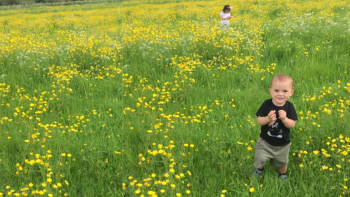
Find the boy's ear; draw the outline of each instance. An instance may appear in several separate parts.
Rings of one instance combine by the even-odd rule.
[[[291,97],[294,93],[294,88],[292,88],[291,91]]]

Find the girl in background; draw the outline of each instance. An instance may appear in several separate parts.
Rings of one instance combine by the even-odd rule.
[[[230,5],[225,5],[223,9],[220,13],[221,23],[221,27],[223,30],[227,29],[228,31],[229,27],[229,21],[232,17],[230,13],[230,12],[232,8]]]

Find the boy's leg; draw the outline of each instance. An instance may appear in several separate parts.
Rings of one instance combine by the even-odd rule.
[[[256,145],[255,156],[255,160],[253,165],[255,169],[253,176],[257,177],[262,176],[265,164],[266,164],[266,162],[272,158],[272,156],[266,148],[266,142],[261,138],[259,138]]]
[[[288,165],[286,165],[284,166],[279,169],[279,173],[282,174],[286,174],[287,172]]]
[[[279,179],[283,180],[287,180],[288,178],[287,169],[287,165],[286,165],[282,167],[281,167],[279,171],[279,177],[278,175]]]
[[[288,168],[289,156],[290,145],[292,144],[288,144],[288,145],[278,148],[275,153],[276,154],[274,158],[271,160],[271,164],[278,170],[279,174],[279,178],[283,179],[287,179],[288,177],[287,172]]]

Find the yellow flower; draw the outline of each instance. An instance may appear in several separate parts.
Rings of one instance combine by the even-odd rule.
[[[122,189],[125,190],[126,188],[126,184],[124,183],[122,183]]]
[[[249,192],[253,193],[255,190],[254,186],[253,188],[252,186],[249,190]]]

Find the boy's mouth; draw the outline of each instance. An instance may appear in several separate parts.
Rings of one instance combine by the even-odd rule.
[[[279,102],[284,102],[285,99],[282,97],[277,97],[275,100]]]

